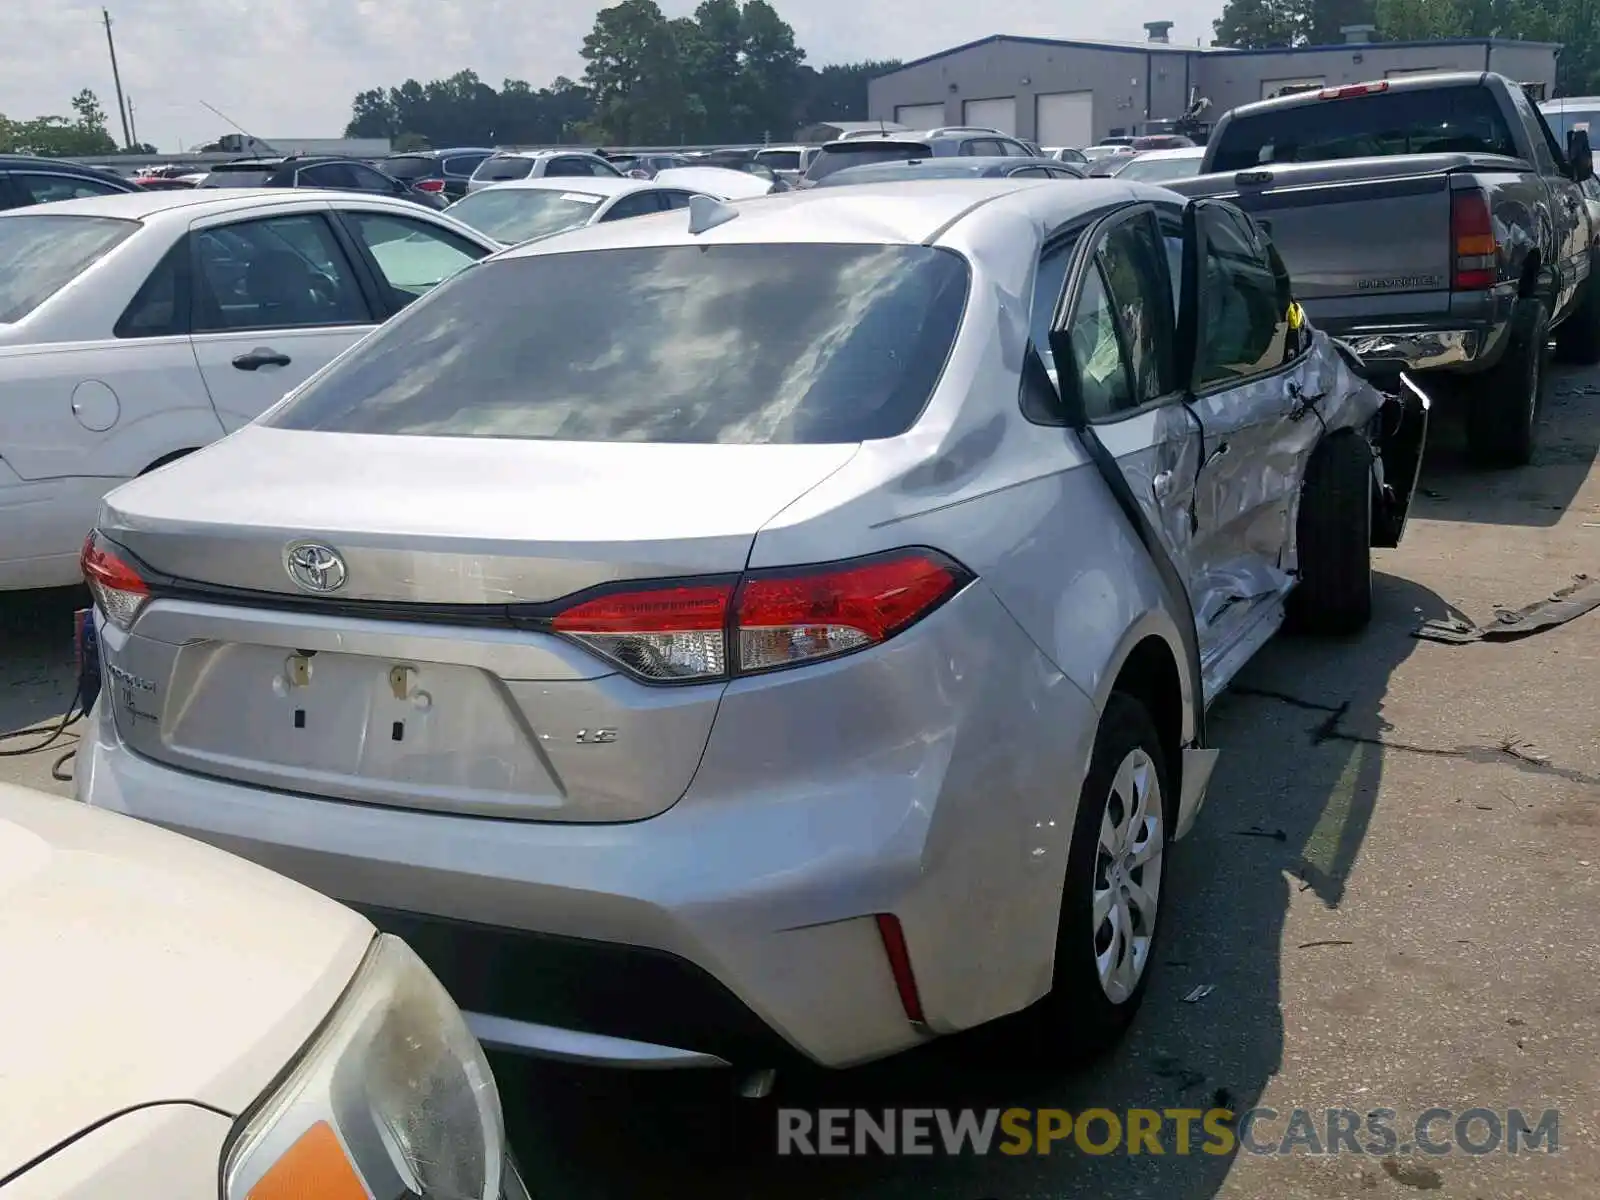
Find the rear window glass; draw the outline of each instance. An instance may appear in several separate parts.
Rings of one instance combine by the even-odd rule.
[[[923,179],[977,178],[983,173],[984,167],[969,160],[965,162],[953,159],[937,163],[919,163],[913,166],[902,163],[875,164],[838,171],[820,182],[824,186],[835,186]]]
[[[596,214],[605,197],[580,191],[560,191],[525,187],[485,189],[471,194],[450,207],[449,214],[494,239],[505,244],[517,243],[585,224]]]
[[[806,171],[806,179],[816,181],[847,167],[890,162],[901,162],[929,157],[931,152],[925,144],[906,142],[902,143],[864,142],[853,144],[834,144],[823,147],[813,158]]]
[[[263,187],[277,171],[277,166],[261,167],[256,166],[242,167],[233,167],[226,165],[218,165],[212,169],[199,186],[206,187]]]
[[[1488,88],[1474,86],[1404,90],[1320,101],[1234,118],[1217,139],[1212,170],[1222,172],[1244,170],[1263,164],[1325,161],[1360,157],[1449,152],[1518,155],[1517,149],[1508,124]]]
[[[969,285],[966,261],[948,250],[919,246],[717,244],[615,249],[486,260],[445,284],[379,330],[265,422],[282,428],[375,434],[678,443],[843,443],[899,435],[916,420],[933,391],[958,331]]]
[[[1132,181],[1157,182],[1197,175],[1203,159],[1199,154],[1191,156],[1136,158],[1117,173],[1119,178]]]
[[[14,323],[21,320],[139,228],[138,222],[112,218],[21,213],[0,218],[0,324]]]
[[[797,150],[791,151],[764,151],[757,154],[757,161],[774,170],[798,170],[801,162],[801,153]]]
[[[432,175],[435,164],[434,160],[425,158],[413,157],[409,158],[393,158],[384,160],[382,166],[385,172],[394,178],[407,181],[426,178]]]
[[[504,181],[528,178],[533,166],[533,160],[528,158],[514,157],[492,157],[481,163],[472,176],[477,181]]]

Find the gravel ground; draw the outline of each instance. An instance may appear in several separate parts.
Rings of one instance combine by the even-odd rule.
[[[1600,950],[1593,914],[1600,909],[1600,611],[1519,642],[1446,647],[1410,636],[1421,620],[1462,612],[1479,620],[1539,600],[1583,572],[1600,577],[1600,370],[1554,375],[1540,454],[1531,468],[1485,476],[1462,465],[1459,429],[1441,419],[1403,548],[1379,554],[1375,624],[1359,638],[1333,642],[1278,638],[1213,710],[1213,738],[1224,750],[1201,821],[1169,866],[1167,934],[1145,1009],[1125,1045],[1109,1059],[1075,1074],[1006,1073],[983,1039],[963,1039],[850,1073],[783,1077],[769,1102],[738,1101],[724,1075],[633,1075],[497,1060],[515,1143],[536,1196],[580,1200],[632,1197],[1020,1200],[1049,1197],[1298,1200],[1421,1192],[1474,1199],[1592,1197],[1600,1173],[1600,1005],[1594,983]],[[776,1105],[803,1108],[1274,1108],[1281,1116],[1258,1124],[1257,1143],[1277,1142],[1293,1109],[1396,1110],[1401,1142],[1425,1109],[1559,1110],[1559,1153],[1174,1154],[1083,1154],[1065,1140],[1050,1155],[800,1159],[776,1157]],[[70,593],[0,599],[0,731],[50,719],[71,699]],[[0,778],[68,794],[50,770],[65,742],[47,752],[0,759]],[[1201,984],[1215,989],[1192,1003],[1183,999]]]

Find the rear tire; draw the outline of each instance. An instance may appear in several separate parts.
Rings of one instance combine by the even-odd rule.
[[[1590,256],[1590,272],[1582,301],[1556,331],[1557,352],[1562,361],[1582,365],[1600,364],[1600,273],[1600,257],[1592,250]]]
[[[1141,1005],[1149,980],[1161,923],[1167,849],[1177,800],[1157,727],[1143,703],[1120,692],[1112,694],[1102,716],[1088,772],[1082,785],[1070,847],[1058,927],[1052,991],[1025,1015],[1029,1023],[1028,1051],[1056,1063],[1078,1065],[1114,1047]]]
[[[1534,431],[1543,396],[1550,325],[1550,311],[1543,298],[1526,298],[1520,303],[1511,342],[1496,366],[1473,381],[1467,417],[1467,442],[1469,455],[1477,465],[1490,468],[1510,468],[1525,465],[1532,460]]]
[[[1341,635],[1357,632],[1370,622],[1372,611],[1371,545],[1373,520],[1373,452],[1367,440],[1355,430],[1342,429],[1324,438],[1313,451],[1301,489],[1297,528],[1299,580],[1287,601],[1289,622],[1296,630],[1312,634]]]

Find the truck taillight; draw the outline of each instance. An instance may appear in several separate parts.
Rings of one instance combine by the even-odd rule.
[[[436,194],[443,193],[445,186],[445,180],[432,178],[415,181],[412,186],[419,191]]]
[[[1451,234],[1453,246],[1452,291],[1478,291],[1491,289],[1497,280],[1497,247],[1487,195],[1480,190],[1463,190],[1452,193],[1451,214]]]
[[[931,613],[973,579],[968,570],[936,551],[916,548],[831,564],[746,572],[742,578],[696,579],[623,587],[574,602],[549,619],[549,628],[618,664],[636,677],[649,682],[695,682],[758,673],[829,659],[881,644]]]
[[[95,530],[86,539],[81,558],[82,574],[99,609],[113,625],[126,632],[150,597],[149,587],[134,568],[118,554],[115,546]]]

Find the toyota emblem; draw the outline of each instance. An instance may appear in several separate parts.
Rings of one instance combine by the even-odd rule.
[[[318,593],[331,593],[342,587],[347,579],[347,566],[341,555],[335,550],[323,544],[314,542],[298,542],[286,547],[284,559],[286,570],[293,581],[305,590]]]

